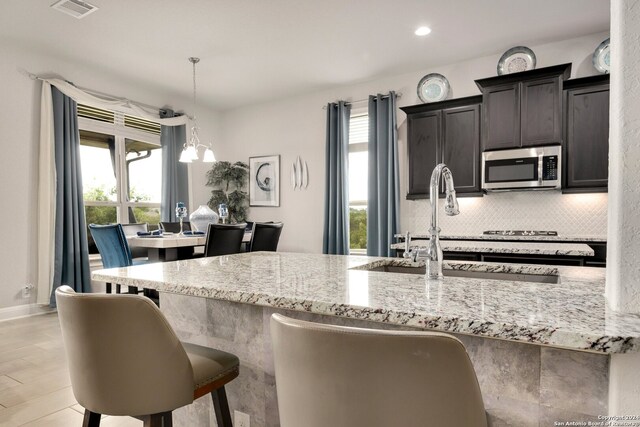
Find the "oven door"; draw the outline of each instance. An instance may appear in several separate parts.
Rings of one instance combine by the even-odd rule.
[[[488,190],[513,189],[535,188],[543,186],[542,178],[542,170],[543,151],[534,148],[532,149],[521,149],[492,152],[483,152],[482,183],[483,189]]]

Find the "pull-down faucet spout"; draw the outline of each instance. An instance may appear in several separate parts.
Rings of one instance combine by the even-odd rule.
[[[426,275],[427,279],[442,279],[443,275],[442,270],[442,265],[443,255],[439,238],[440,232],[438,221],[438,199],[440,183],[440,176],[444,176],[445,186],[445,213],[449,216],[454,216],[459,214],[459,208],[456,196],[452,174],[449,168],[443,162],[435,167],[431,175],[430,188],[430,196],[431,218],[430,238],[427,250],[426,269]]]

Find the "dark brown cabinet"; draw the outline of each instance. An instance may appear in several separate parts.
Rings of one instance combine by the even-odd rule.
[[[475,82],[483,93],[482,150],[494,150],[536,146],[562,143],[562,97],[563,81],[570,76],[571,63],[551,67],[478,80]]]
[[[446,163],[452,171],[457,194],[463,195],[482,195],[480,177],[480,105],[482,97],[477,96],[452,100],[401,108],[407,115],[408,158],[409,168],[409,184],[408,199],[417,199],[429,197],[430,176],[433,169],[440,162]]]
[[[566,109],[565,116],[565,131],[563,192],[567,193],[576,192],[607,192],[608,180],[609,124],[609,75],[592,77],[570,81],[564,93]]]
[[[443,162],[452,170],[456,192],[462,194],[470,193],[475,194],[481,192],[480,169],[480,104],[470,106],[446,109],[442,111],[443,135]]]
[[[441,126],[441,111],[429,111],[420,113],[408,115],[408,131],[409,181],[409,195],[429,195],[429,179],[427,175],[437,164],[440,156]]]

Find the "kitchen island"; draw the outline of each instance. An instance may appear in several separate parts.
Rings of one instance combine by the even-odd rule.
[[[277,405],[269,329],[269,316],[275,312],[312,321],[362,327],[438,330],[452,333],[463,341],[476,369],[488,413],[493,425],[535,426],[550,425],[557,420],[595,420],[609,411],[610,363],[615,355],[635,354],[640,348],[640,317],[610,312],[604,298],[604,273],[603,269],[461,262],[446,262],[445,270],[466,271],[468,275],[510,274],[511,280],[467,277],[446,277],[441,281],[427,282],[422,275],[380,271],[390,267],[411,267],[404,259],[283,253],[248,253],[229,256],[205,258],[98,271],[92,274],[95,280],[156,289],[161,293],[161,308],[182,340],[233,352],[241,358],[241,376],[228,386],[232,408],[250,413],[254,426],[278,426]],[[207,425],[210,416],[208,402],[200,401],[176,412],[176,425]],[[519,280],[533,276],[543,277],[559,283],[545,283]]]

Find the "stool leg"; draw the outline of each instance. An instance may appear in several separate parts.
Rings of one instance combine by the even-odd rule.
[[[87,409],[85,409],[83,423],[83,427],[99,427],[101,418],[101,415],[97,413],[92,412]]]
[[[172,427],[172,412],[165,412],[163,413],[159,413],[146,416],[143,419],[143,423],[144,427]]]
[[[172,427],[172,412],[165,412],[163,416],[163,427]]]
[[[232,427],[231,417],[230,413],[226,394],[224,386],[211,392],[218,427]]]

